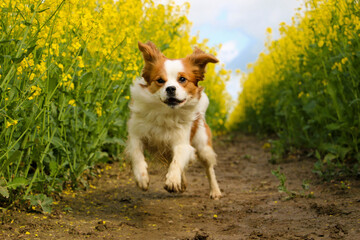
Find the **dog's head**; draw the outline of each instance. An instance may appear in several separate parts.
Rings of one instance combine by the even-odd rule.
[[[139,50],[142,52],[145,63],[142,74],[142,76],[146,82],[146,85],[142,85],[142,87],[147,88],[152,95],[160,101],[172,108],[177,108],[185,105],[193,99],[199,98],[202,90],[202,88],[198,86],[198,82],[204,79],[205,68],[208,63],[216,63],[219,61],[212,55],[208,54],[197,48],[196,48],[192,54],[180,59],[167,59],[153,43],[149,41],[146,43],[138,43]]]

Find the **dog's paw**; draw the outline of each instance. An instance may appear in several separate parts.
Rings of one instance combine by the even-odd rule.
[[[143,190],[146,191],[148,190],[149,186],[149,176],[147,171],[146,168],[136,168],[135,170],[134,168],[134,173],[135,181],[138,187]]]
[[[221,192],[219,191],[221,190],[211,190],[210,193],[210,198],[215,200],[219,200],[222,196]]]
[[[181,175],[180,170],[173,170],[166,175],[166,179],[164,189],[171,193],[176,192],[184,192],[186,188],[186,185],[181,183],[183,182],[181,180]]]
[[[136,179],[136,183],[138,187],[144,191],[147,191],[149,187],[149,177],[147,172],[143,172],[144,177],[143,175],[140,179]]]

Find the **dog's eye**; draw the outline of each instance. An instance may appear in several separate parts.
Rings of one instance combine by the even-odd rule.
[[[178,81],[181,83],[184,83],[187,79],[183,77],[180,77]]]
[[[160,78],[156,81],[161,84],[165,83],[166,82],[162,79]]]

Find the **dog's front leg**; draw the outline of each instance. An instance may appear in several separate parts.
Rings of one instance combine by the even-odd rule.
[[[131,160],[132,168],[136,183],[138,187],[145,191],[148,190],[149,184],[149,178],[147,170],[147,165],[143,152],[143,144],[140,138],[139,138],[132,136],[133,137],[129,137],[128,143],[126,148],[126,152],[128,156],[129,156]]]
[[[190,160],[191,159],[195,158],[195,151],[193,147],[191,145],[187,144],[178,144],[180,145],[175,145],[173,148],[173,158],[168,170],[168,172],[166,176],[166,180],[164,188],[169,192],[181,192],[185,191],[185,178],[183,184],[182,183],[182,175],[185,168]]]

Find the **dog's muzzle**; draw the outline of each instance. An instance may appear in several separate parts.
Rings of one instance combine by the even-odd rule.
[[[185,102],[186,99],[182,100],[180,100],[174,97],[171,97],[167,98],[164,102],[164,103],[173,108],[174,107],[184,102]]]

